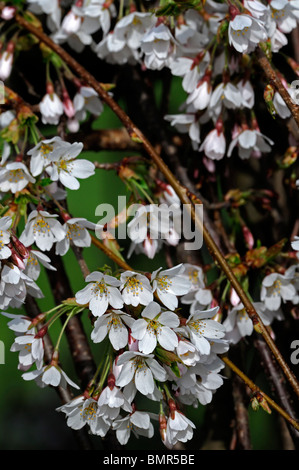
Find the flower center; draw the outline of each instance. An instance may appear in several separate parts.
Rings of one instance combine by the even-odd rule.
[[[280,295],[281,291],[281,280],[277,279],[269,289],[269,291],[270,295],[275,296]]]
[[[203,320],[197,320],[190,323],[189,324],[190,328],[194,330],[195,330],[196,334],[203,335],[205,334],[205,329],[207,325],[205,321]]]
[[[163,276],[162,276],[157,279],[158,287],[161,291],[165,291],[169,290],[170,285],[171,287],[172,282],[167,275]]]
[[[83,418],[89,421],[95,419],[97,411],[97,405],[94,401],[84,408],[83,414]]]
[[[42,143],[40,148],[40,152],[43,157],[44,158],[46,159],[49,153],[51,153],[53,150],[53,146]]]
[[[67,232],[67,236],[70,240],[75,237],[79,237],[81,236],[83,231],[82,232],[82,227],[81,227],[77,224],[67,224],[68,228]]]
[[[18,170],[10,170],[8,174],[8,178],[9,182],[14,183],[19,181],[23,179],[24,179],[24,175],[22,170],[20,169],[16,169]]]
[[[100,296],[100,298],[104,297],[107,298],[109,292],[106,285],[104,281],[99,281],[101,282],[94,282],[92,291],[96,296]]]
[[[142,281],[141,281],[135,277],[132,277],[128,279],[126,283],[126,290],[128,294],[130,293],[134,296],[138,296],[139,294],[139,290],[142,291],[143,291],[143,285]]]
[[[49,225],[44,218],[40,217],[35,221],[35,222],[33,226],[33,233],[36,234],[36,233],[49,234],[50,230],[50,226]]]

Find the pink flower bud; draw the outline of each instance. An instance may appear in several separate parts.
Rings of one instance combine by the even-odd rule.
[[[1,14],[1,18],[7,21],[12,19],[14,16],[16,12],[16,8],[12,6],[6,6],[2,9]]]
[[[247,226],[243,225],[242,228],[243,234],[246,244],[246,246],[250,249],[252,249],[254,245],[254,238],[251,232]]]
[[[73,103],[68,94],[67,90],[63,90],[62,95],[62,102],[64,111],[68,118],[73,118],[75,114],[75,111]]]

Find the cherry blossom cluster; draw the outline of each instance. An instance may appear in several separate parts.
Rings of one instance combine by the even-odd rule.
[[[195,425],[183,412],[184,405],[198,406],[210,403],[215,392],[223,383],[221,371],[225,366],[218,355],[228,351],[228,342],[225,338],[225,328],[219,320],[218,306],[203,310],[195,309],[186,319],[178,313],[179,302],[188,303],[204,290],[202,273],[199,267],[191,265],[180,265],[164,270],[160,268],[149,275],[125,270],[117,277],[98,271],[93,272],[85,278],[87,285],[75,294],[75,302],[59,306],[32,319],[19,315],[1,312],[11,319],[7,326],[17,335],[11,349],[19,353],[19,369],[23,371],[23,380],[35,380],[39,387],[55,386],[79,388],[59,366],[59,341],[49,364],[44,362],[44,336],[61,311],[75,314],[88,307],[94,319],[91,340],[95,343],[102,343],[107,347],[98,374],[83,393],[57,409],[65,413],[68,425],[75,430],[87,425],[91,433],[103,437],[112,429],[116,431],[117,440],[124,446],[128,441],[130,434],[152,437],[154,432],[153,421],[159,421],[161,436],[166,447],[171,448],[179,441],[183,443],[192,438]],[[139,408],[140,397],[156,403],[158,412],[152,413]],[[206,291],[204,304],[208,301],[208,289]],[[52,314],[51,319],[44,323],[48,314]]]
[[[64,9],[58,0],[51,2],[47,0],[28,0],[28,9],[37,15],[45,14],[52,39],[59,44],[67,44],[77,53],[82,53],[85,48],[90,48],[98,59],[111,64],[138,64],[146,70],[157,70],[168,69],[174,77],[182,77],[182,88],[187,96],[178,114],[165,115],[165,119],[180,132],[188,134],[194,149],[201,153],[208,168],[214,170],[214,161],[237,154],[241,159],[256,158],[271,151],[274,142],[261,132],[254,110],[256,97],[251,78],[252,68],[250,57],[261,44],[272,54],[280,51],[288,42],[288,34],[296,27],[299,16],[299,5],[297,0],[272,0],[265,3],[259,0],[245,0],[241,2],[219,2],[208,0],[195,9],[189,8],[170,17],[163,14],[164,3],[139,11],[133,2],[124,2],[119,13],[113,1],[95,0],[77,0],[68,8]],[[57,124],[64,114],[67,118],[70,132],[77,132],[88,111],[97,116],[102,113],[103,107],[95,91],[74,79],[78,91],[71,97],[65,83],[59,95],[55,90],[52,79],[48,76],[46,86],[46,93],[39,105],[43,123]],[[284,119],[290,116],[290,111],[279,94],[273,90],[269,90],[266,100],[273,113]],[[15,44],[9,41],[1,57],[0,68],[0,78],[6,80],[12,70]],[[297,91],[281,76],[284,86],[294,100]],[[2,13],[4,19],[11,19],[14,13],[12,7],[6,7]],[[292,60],[294,71],[298,70],[296,63]]]
[[[77,305],[87,305],[95,319],[91,336],[92,342],[101,343],[108,339],[108,345],[112,346],[114,353],[103,367],[102,375],[99,379],[100,386],[93,387],[58,409],[65,413],[68,425],[74,429],[79,429],[87,425],[92,433],[104,437],[110,428],[116,431],[117,438],[122,445],[127,444],[131,431],[136,435],[152,437],[154,432],[152,421],[159,421],[161,436],[165,445],[171,449],[178,441],[185,442],[193,437],[194,424],[185,415],[183,411],[184,404],[197,407],[199,403],[204,405],[211,402],[214,392],[222,385],[223,379],[220,372],[224,365],[218,355],[228,350],[228,343],[225,339],[225,329],[217,317],[218,306],[204,310],[195,310],[187,319],[178,314],[179,302],[189,295],[195,295],[199,288],[198,267],[190,265],[180,265],[164,270],[160,268],[147,276],[138,272],[126,271],[122,272],[119,278],[99,272],[92,272],[86,279],[87,285],[75,295]],[[157,413],[151,413],[138,408],[139,396],[157,403]]]

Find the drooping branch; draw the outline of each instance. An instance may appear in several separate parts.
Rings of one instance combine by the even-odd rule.
[[[244,291],[211,235],[203,222],[198,216],[195,210],[195,206],[188,196],[188,191],[176,178],[148,140],[125,112],[104,89],[98,81],[82,66],[62,48],[51,40],[42,30],[37,28],[22,17],[18,13],[14,18],[18,24],[36,36],[42,42],[52,49],[77,75],[82,80],[96,91],[103,102],[107,104],[120,120],[133,140],[141,143],[145,151],[161,172],[177,194],[182,202],[188,209],[197,229],[203,234],[203,238],[213,258],[225,274],[232,287],[234,288],[249,316],[252,320],[255,328],[262,335],[295,392],[299,397],[299,383],[280,353],[268,331],[262,322],[252,303]],[[281,92],[284,100],[286,90],[280,90],[282,84],[269,70],[269,63],[265,63],[266,68],[272,79]],[[297,123],[299,124],[299,116],[295,107],[289,103],[289,106],[294,115],[298,119]],[[264,62],[264,58],[260,53],[260,57]]]

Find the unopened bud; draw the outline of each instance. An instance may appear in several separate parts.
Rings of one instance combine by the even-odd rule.
[[[273,101],[275,93],[275,91],[274,87],[270,84],[269,84],[265,87],[264,94],[264,99],[269,111],[272,116],[275,116],[277,112],[276,111]]]
[[[114,374],[110,373],[108,376],[107,380],[108,388],[109,386],[110,390],[114,390],[113,389],[115,385],[115,379],[116,381]]]
[[[255,412],[259,410],[260,406],[258,401],[256,397],[254,397],[252,398],[250,403],[253,410],[254,412],[255,410]]]
[[[29,250],[12,232],[11,237],[11,241],[13,246],[22,259],[27,259],[29,256],[30,252]]]

